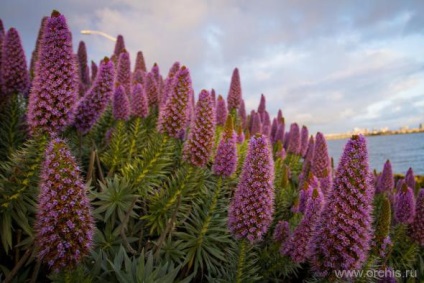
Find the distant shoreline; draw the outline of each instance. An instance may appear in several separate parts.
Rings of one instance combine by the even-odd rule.
[[[325,135],[326,139],[328,140],[332,140],[345,139],[349,138],[353,135],[358,134],[362,134],[366,136],[379,136],[394,135],[413,134],[420,133],[424,133],[424,129],[408,129],[406,130],[391,130],[382,132],[378,131],[367,132],[363,133],[360,132],[356,133],[349,133],[333,134],[329,134]]]

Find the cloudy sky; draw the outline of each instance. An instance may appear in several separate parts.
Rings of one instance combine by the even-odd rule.
[[[226,98],[233,69],[237,66],[240,71],[243,94],[248,110],[258,107],[261,92],[267,97],[267,108],[273,117],[280,107],[288,123],[295,122],[307,125],[312,133],[319,131],[333,133],[351,131],[354,127],[371,128],[388,127],[394,129],[404,125],[415,127],[424,120],[424,16],[424,1],[347,1],[331,0],[317,1],[299,0],[295,1],[269,0],[190,0],[172,1],[150,0],[68,0],[54,1],[0,0],[0,16],[6,28],[15,27],[20,31],[27,57],[32,52],[42,16],[49,15],[52,9],[56,9],[66,16],[73,35],[75,51],[81,39],[86,42],[90,59],[98,61],[104,56],[113,53],[114,43],[100,36],[79,34],[82,29],[100,30],[114,36],[122,34],[134,61],[136,52],[142,49],[149,69],[156,61],[165,76],[174,61],[179,61],[190,69],[196,94],[203,88],[209,89],[214,88]]]

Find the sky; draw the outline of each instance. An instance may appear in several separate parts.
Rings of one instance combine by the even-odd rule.
[[[49,0],[0,0],[0,18],[6,28],[14,27],[19,31],[28,60],[33,49],[42,17],[50,15],[53,9],[59,10],[66,17],[73,36],[73,46],[76,53],[80,39],[86,42],[89,59],[97,62],[113,53],[114,42],[97,35],[83,35],[79,32],[85,29],[102,31],[113,36],[123,35],[126,47],[134,64],[136,52],[142,50],[149,70],[156,61],[163,77],[176,60],[190,69],[194,89],[197,95],[202,89],[215,89],[217,93],[227,97],[233,68],[239,68],[243,95],[248,110],[257,109],[261,94],[265,95],[270,116],[276,116],[278,109],[282,110],[287,123],[296,122],[309,128],[310,133],[339,133],[351,131],[355,128],[384,128],[397,129],[402,126],[416,127],[424,121],[424,16],[424,1],[391,1],[287,0],[188,0],[172,1],[150,0]]]

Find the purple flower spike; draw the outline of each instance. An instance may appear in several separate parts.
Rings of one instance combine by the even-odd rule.
[[[424,188],[421,188],[418,194],[417,200],[416,203],[416,207],[414,220],[411,225],[411,236],[417,243],[423,247],[424,247]]]
[[[259,113],[254,113],[252,118],[250,119],[253,119],[252,124],[251,130],[250,132],[252,136],[258,133],[262,133],[262,125],[260,115]]]
[[[331,161],[328,152],[327,143],[323,134],[319,132],[316,135],[314,151],[314,155],[312,163],[312,171],[315,176],[319,179],[320,183],[320,188],[325,196],[331,189],[332,185]]]
[[[63,131],[66,126],[72,124],[73,120],[73,110],[77,97],[77,70],[75,64],[72,46],[71,34],[68,28],[65,17],[56,11],[54,11],[46,24],[44,35],[40,49],[39,55],[39,59],[36,66],[36,72],[30,93],[27,119],[31,133],[55,134]]]
[[[415,202],[414,193],[412,189],[405,183],[403,183],[401,190],[396,193],[395,199],[394,212],[395,220],[400,223],[410,224],[414,220],[415,212]]]
[[[281,121],[282,118],[283,120],[283,116],[282,111],[283,110],[279,109],[277,115],[277,121]]]
[[[42,168],[38,201],[38,208],[34,229],[36,233],[35,242],[38,248],[38,256],[40,260],[48,264],[51,269],[56,272],[64,270],[71,270],[77,266],[89,252],[93,244],[94,224],[90,206],[90,202],[86,194],[87,191],[80,170],[65,141],[55,137],[50,143],[45,152],[45,160]]]
[[[379,193],[384,193],[384,192],[390,195],[392,194],[394,187],[394,178],[391,164],[389,160],[387,160],[384,165],[383,170],[381,174],[380,181],[378,184],[376,192]]]
[[[261,119],[264,127],[268,125],[271,130],[271,121],[269,113],[266,111],[261,115]]]
[[[247,116],[246,112],[245,103],[243,99],[242,98],[241,102],[238,112],[239,118],[240,116],[241,123],[244,129],[246,126],[247,120]]]
[[[277,131],[278,125],[277,120],[278,119],[274,118],[271,125],[271,134],[270,132],[271,141],[274,142],[275,140],[275,136]]]
[[[415,190],[415,187],[416,185],[414,173],[412,168],[409,168],[405,175],[405,181],[408,186],[409,187],[413,189],[411,190]]]
[[[284,142],[285,128],[285,123],[283,122],[277,126],[277,129],[274,140],[275,143],[279,141],[282,143]]]
[[[290,126],[290,137],[287,150],[288,153],[299,155],[301,150],[301,139],[300,134],[299,127],[297,123],[292,123]]]
[[[262,93],[261,95],[260,104],[259,104],[257,112],[262,116],[265,113],[266,109],[266,100],[264,95]]]
[[[212,87],[211,92],[211,96],[212,102],[214,107],[216,108],[216,93],[214,89]]]
[[[1,19],[0,20],[0,37],[5,36],[5,31],[3,23]]]
[[[189,69],[183,65],[180,70],[176,73],[175,78],[174,88],[169,97],[164,108],[160,112],[160,116],[158,126],[159,131],[175,138],[180,138],[184,135],[187,122],[189,118],[188,111],[191,102],[192,86]]]
[[[91,81],[94,82],[96,78],[98,72],[98,68],[97,64],[93,61],[91,61]]]
[[[372,234],[372,219],[371,215],[374,192],[368,162],[368,156],[365,138],[361,135],[353,135],[346,145],[338,166],[334,182],[333,189],[328,192],[321,216],[310,244],[311,263],[312,269],[318,277],[334,275],[334,271],[341,270],[352,270],[359,269],[367,258]],[[317,135],[316,147],[321,138]]]
[[[116,74],[116,78],[115,82],[123,87],[126,95],[127,95],[130,102],[132,101],[131,96],[131,79],[130,56],[128,52],[124,49],[120,54],[119,57],[117,69]]]
[[[22,45],[18,31],[14,28],[10,28],[6,34],[3,43],[3,47],[1,61],[0,82],[2,94],[8,96],[17,93],[23,94],[26,97],[28,93],[30,83],[25,54]]]
[[[101,63],[99,73],[92,86],[84,97],[78,102],[75,112],[75,125],[80,133],[85,134],[89,132],[89,131],[105,111],[110,101],[113,94],[114,67],[112,62],[106,57]]]
[[[305,213],[306,209],[306,205],[310,198],[314,189],[319,189],[319,183],[318,179],[314,176],[312,172],[308,172],[310,173],[304,178],[306,178],[302,183],[302,187],[300,187],[299,202],[299,212],[304,213]]]
[[[142,51],[138,51],[136,56],[136,60],[135,64],[134,73],[138,70],[141,70],[142,72],[146,72],[147,69],[146,68],[145,60]]]
[[[144,118],[148,116],[149,112],[148,103],[146,95],[144,89],[141,84],[136,84],[133,90],[133,91],[132,114],[133,112],[134,116]]]
[[[41,22],[37,37],[35,48],[33,52],[32,51],[32,55],[30,63],[30,76],[31,80],[33,79],[35,75],[35,71],[36,63],[38,60],[40,47],[44,33],[45,28],[48,18],[49,17],[43,17]],[[0,59],[1,57],[1,52],[0,54]],[[1,39],[1,34],[0,37]]]
[[[227,102],[228,110],[230,111],[233,109],[238,109],[240,106],[242,98],[242,92],[240,80],[239,72],[238,68],[235,68],[232,75],[230,86],[227,98]]]
[[[125,51],[125,46],[124,39],[122,35],[118,35],[117,38],[115,45],[114,52],[114,56],[115,54],[116,58],[119,58],[120,54]]]
[[[79,74],[81,86],[80,87],[81,90],[80,95],[83,96],[85,92],[89,87],[91,82],[90,80],[88,63],[86,46],[84,41],[80,41],[77,53],[79,70]]]
[[[300,137],[301,135],[301,143],[300,149],[301,147],[300,153],[302,157],[305,157],[308,149],[309,135],[308,129],[306,126],[302,126],[301,132]]]
[[[151,72],[149,72],[146,77],[145,91],[148,101],[148,103],[149,107],[153,107],[157,105],[158,104],[159,94],[159,88],[156,81],[153,73]]]
[[[180,68],[180,64],[179,62],[175,62],[169,70],[167,78],[165,79],[160,106],[161,108],[165,106],[169,96],[171,96],[175,86],[175,76],[179,70]]]
[[[254,136],[250,139],[248,151],[246,158],[244,162],[239,182],[229,208],[229,220],[228,225],[229,229],[236,239],[246,239],[252,243],[261,241],[271,225],[273,218],[274,192],[273,181],[274,183],[274,165],[267,137],[259,134]]]
[[[290,234],[290,227],[288,222],[280,220],[276,225],[274,231],[273,235],[273,239],[276,243],[281,244],[282,244],[289,238]]]
[[[245,138],[245,134],[244,134],[242,126],[241,125],[238,127],[237,134],[237,142],[238,144],[242,144],[244,142]]]
[[[223,98],[221,95],[219,95],[217,100],[216,111],[216,124],[219,125],[223,126],[227,120],[228,112],[225,100]]]
[[[188,139],[185,143],[184,148],[184,159],[194,165],[200,167],[204,167],[209,159],[213,144],[215,132],[215,110],[213,106],[210,94],[207,90],[202,90],[199,95],[199,99],[196,105],[195,110],[194,120],[192,120],[191,127]]]
[[[306,262],[310,255],[310,250],[308,250],[317,222],[318,223],[324,201],[324,198],[318,187],[311,192],[311,196],[307,203],[304,216],[302,220],[299,225],[298,225],[289,239],[282,247],[281,250],[282,253],[288,255],[293,261],[297,263],[301,263]]]
[[[236,138],[236,134],[233,128],[232,116],[228,116],[222,137],[217,149],[215,160],[212,169],[215,175],[228,177],[232,175],[235,171],[237,167],[237,161],[238,163],[237,155]]]
[[[129,119],[130,115],[130,103],[128,97],[125,92],[123,86],[119,85],[115,88],[115,90],[113,98],[113,115],[116,120],[123,120],[125,121]]]
[[[315,145],[314,138],[312,135],[309,140],[307,152],[302,166],[302,170],[300,174],[299,175],[299,188],[302,188],[303,186],[304,179],[308,176],[311,171]]]

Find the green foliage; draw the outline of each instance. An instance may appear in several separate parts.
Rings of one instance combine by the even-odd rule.
[[[388,260],[388,265],[392,267],[395,270],[412,270],[418,258],[417,257],[419,249],[418,245],[409,238],[408,233],[408,226],[405,224],[399,224],[394,227],[392,232],[391,237],[393,243],[393,247],[390,256]]]
[[[213,277],[222,277],[227,272],[227,266],[235,251],[235,242],[228,231],[227,226],[227,209],[229,201],[227,190],[220,177],[217,181],[213,183],[215,186],[211,188],[199,197],[199,201],[194,203],[191,214],[181,227],[182,232],[175,232],[175,239],[182,242],[181,249],[185,257],[184,263],[187,270],[192,270],[195,277],[200,269],[202,275],[205,273]]]
[[[20,228],[31,240],[33,237],[32,224],[34,215],[36,210],[36,201],[38,193],[38,187],[39,173],[44,154],[44,150],[46,143],[46,137],[37,137],[26,142],[21,149],[14,152],[10,157],[9,161],[1,163],[0,174],[0,221],[2,246],[6,253],[12,248],[13,244],[13,232]]]
[[[20,95],[16,94],[4,100],[0,105],[0,160],[4,160],[13,152],[23,144],[26,136],[26,128],[24,122],[24,115],[26,107],[24,98]]]

